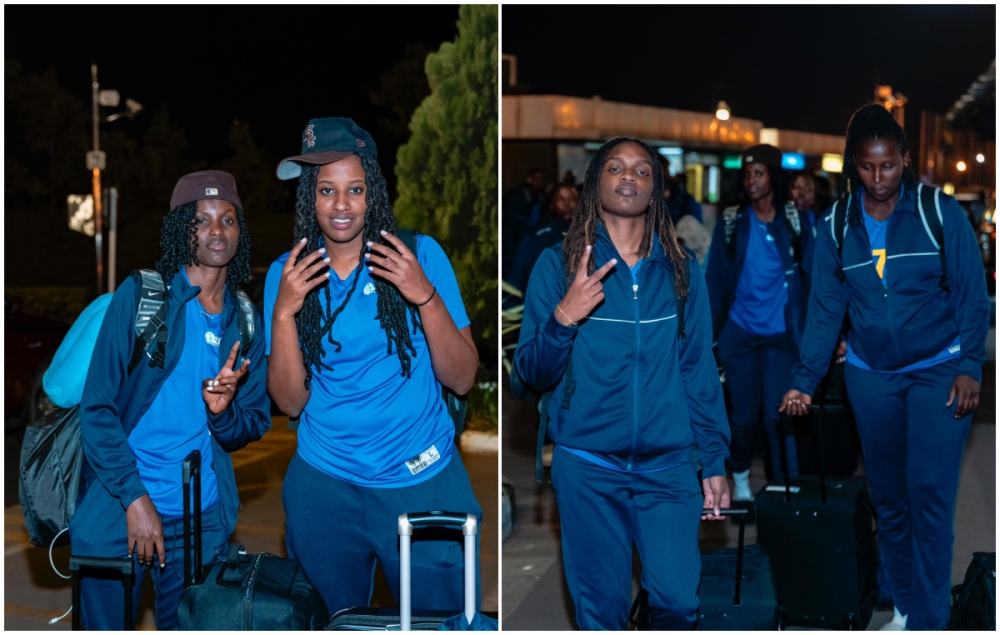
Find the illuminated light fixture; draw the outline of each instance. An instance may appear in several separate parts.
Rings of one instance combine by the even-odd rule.
[[[723,168],[728,169],[740,169],[742,165],[741,157],[738,155],[728,155],[723,158]]]
[[[958,161],[956,165],[957,170],[961,172],[965,171],[967,167],[966,163],[963,161]]]
[[[843,170],[843,157],[840,155],[827,153],[823,155],[821,165],[821,170],[831,173],[841,173]]]
[[[805,164],[804,155],[801,153],[782,153],[782,168],[789,169],[800,170],[804,168]]]
[[[728,120],[730,117],[730,110],[728,106],[725,101],[720,101],[717,106],[716,117],[718,119],[724,121]]]
[[[980,153],[976,155],[976,161],[979,163],[984,163],[985,161],[985,156],[981,153]]]
[[[942,189],[943,192],[948,195],[953,195],[955,191],[955,187],[953,183],[947,182],[943,184]]]
[[[884,102],[884,106],[886,109],[891,111],[894,105],[892,101],[891,100],[887,100]]]

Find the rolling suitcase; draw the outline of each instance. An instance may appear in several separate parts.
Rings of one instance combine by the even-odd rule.
[[[455,615],[455,611],[429,611],[423,610],[413,613],[411,606],[411,567],[410,550],[412,533],[415,528],[441,527],[461,529],[464,537],[464,614],[471,624],[476,614],[476,545],[478,533],[478,522],[475,515],[463,513],[442,511],[428,512],[401,514],[398,519],[400,562],[399,609],[351,607],[337,611],[331,618],[325,630],[358,630],[371,631],[394,630],[436,630],[447,620]]]
[[[724,549],[701,554],[701,575],[699,587],[699,607],[696,630],[777,630],[780,625],[780,616],[768,554],[758,545],[744,546],[745,525],[748,513],[746,509],[724,509],[721,514],[739,520],[739,539],[737,549]],[[650,630],[648,599],[648,592],[641,589],[630,611],[630,620],[641,630]]]
[[[866,479],[862,477],[825,479],[821,452],[816,457],[820,475],[789,478],[786,453],[782,444],[781,459],[785,485],[768,485],[759,492],[756,499],[759,544],[763,546],[771,557],[778,602],[787,625],[862,630],[867,627],[877,598],[877,559],[872,508]],[[822,447],[822,407],[811,407],[817,422],[817,446]],[[783,425],[779,423],[779,435],[783,433]]]
[[[81,623],[81,604],[80,581],[83,570],[117,571],[121,574],[124,587],[124,622],[125,630],[135,630],[133,611],[133,589],[135,570],[135,558],[110,558],[79,556],[71,556],[69,565],[72,579],[72,624],[71,628],[75,631],[82,630]]]
[[[230,544],[226,560],[203,568],[201,558],[201,454],[196,449],[185,460],[183,466],[184,526],[184,589],[178,607],[179,630],[321,630],[330,616],[323,599],[307,579],[298,562],[262,552],[251,556],[239,544]],[[191,562],[192,515],[194,527],[194,566]],[[191,484],[194,480],[194,513],[191,512]]]

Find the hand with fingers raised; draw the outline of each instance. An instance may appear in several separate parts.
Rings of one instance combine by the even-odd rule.
[[[426,305],[436,294],[436,290],[427,278],[416,257],[399,238],[382,230],[381,235],[388,245],[384,245],[372,242],[367,243],[369,250],[365,255],[370,273],[392,283],[407,301],[418,306]]]
[[[601,280],[618,262],[614,257],[588,277],[587,271],[589,262],[592,255],[592,246],[587,245],[577,267],[575,277],[566,294],[556,307],[554,314],[556,319],[565,326],[574,326],[589,315],[604,298],[603,286]]]
[[[237,384],[248,371],[250,360],[245,358],[239,369],[234,371],[233,369],[240,344],[238,340],[233,347],[226,363],[214,379],[205,379],[202,383],[202,397],[211,413],[217,415],[225,411],[234,398]]]
[[[275,316],[282,315],[289,317],[296,315],[302,308],[306,295],[314,288],[328,280],[330,276],[329,270],[323,273],[323,269],[328,267],[330,260],[326,253],[325,248],[321,248],[307,255],[300,261],[296,263],[297,258],[307,243],[307,239],[303,238],[291,251],[283,268],[278,294],[275,302],[274,311]]]

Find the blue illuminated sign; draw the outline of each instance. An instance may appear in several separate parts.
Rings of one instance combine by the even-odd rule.
[[[804,169],[805,165],[804,155],[801,153],[782,153],[782,167],[786,169],[799,170]]]

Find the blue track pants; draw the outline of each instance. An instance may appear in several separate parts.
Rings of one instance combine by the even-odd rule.
[[[563,565],[570,592],[575,605],[577,626],[584,630],[625,630],[631,601],[632,547],[635,542],[642,564],[642,587],[649,592],[651,626],[657,630],[691,630],[697,618],[700,563],[698,535],[703,496],[695,468],[690,462],[656,472],[643,474],[615,471],[583,459],[556,446],[552,463],[552,482],[555,489],[561,522]]]
[[[473,513],[482,521],[482,510],[475,497],[466,471],[456,450],[443,470],[428,480],[408,487],[390,488],[368,488],[335,478],[313,467],[296,454],[288,468],[283,489],[283,501],[286,514],[286,541],[289,557],[299,560],[308,578],[321,594],[331,614],[346,607],[368,606],[371,599],[376,561],[381,563],[394,598],[399,599],[398,516],[403,513],[442,510]],[[411,551],[411,605],[414,609],[453,610],[458,614],[464,606],[463,549],[461,533],[450,530],[428,529],[414,532]],[[477,569],[477,611],[481,594]]]
[[[951,385],[958,373],[958,363],[952,360],[926,369],[904,373],[883,373],[864,370],[847,363],[845,377],[863,449],[866,469],[878,522],[878,539],[881,579],[888,585],[888,595],[902,614],[907,615],[908,630],[941,630],[949,622],[954,515],[961,463],[972,415],[954,419],[956,404],[946,408]]]

